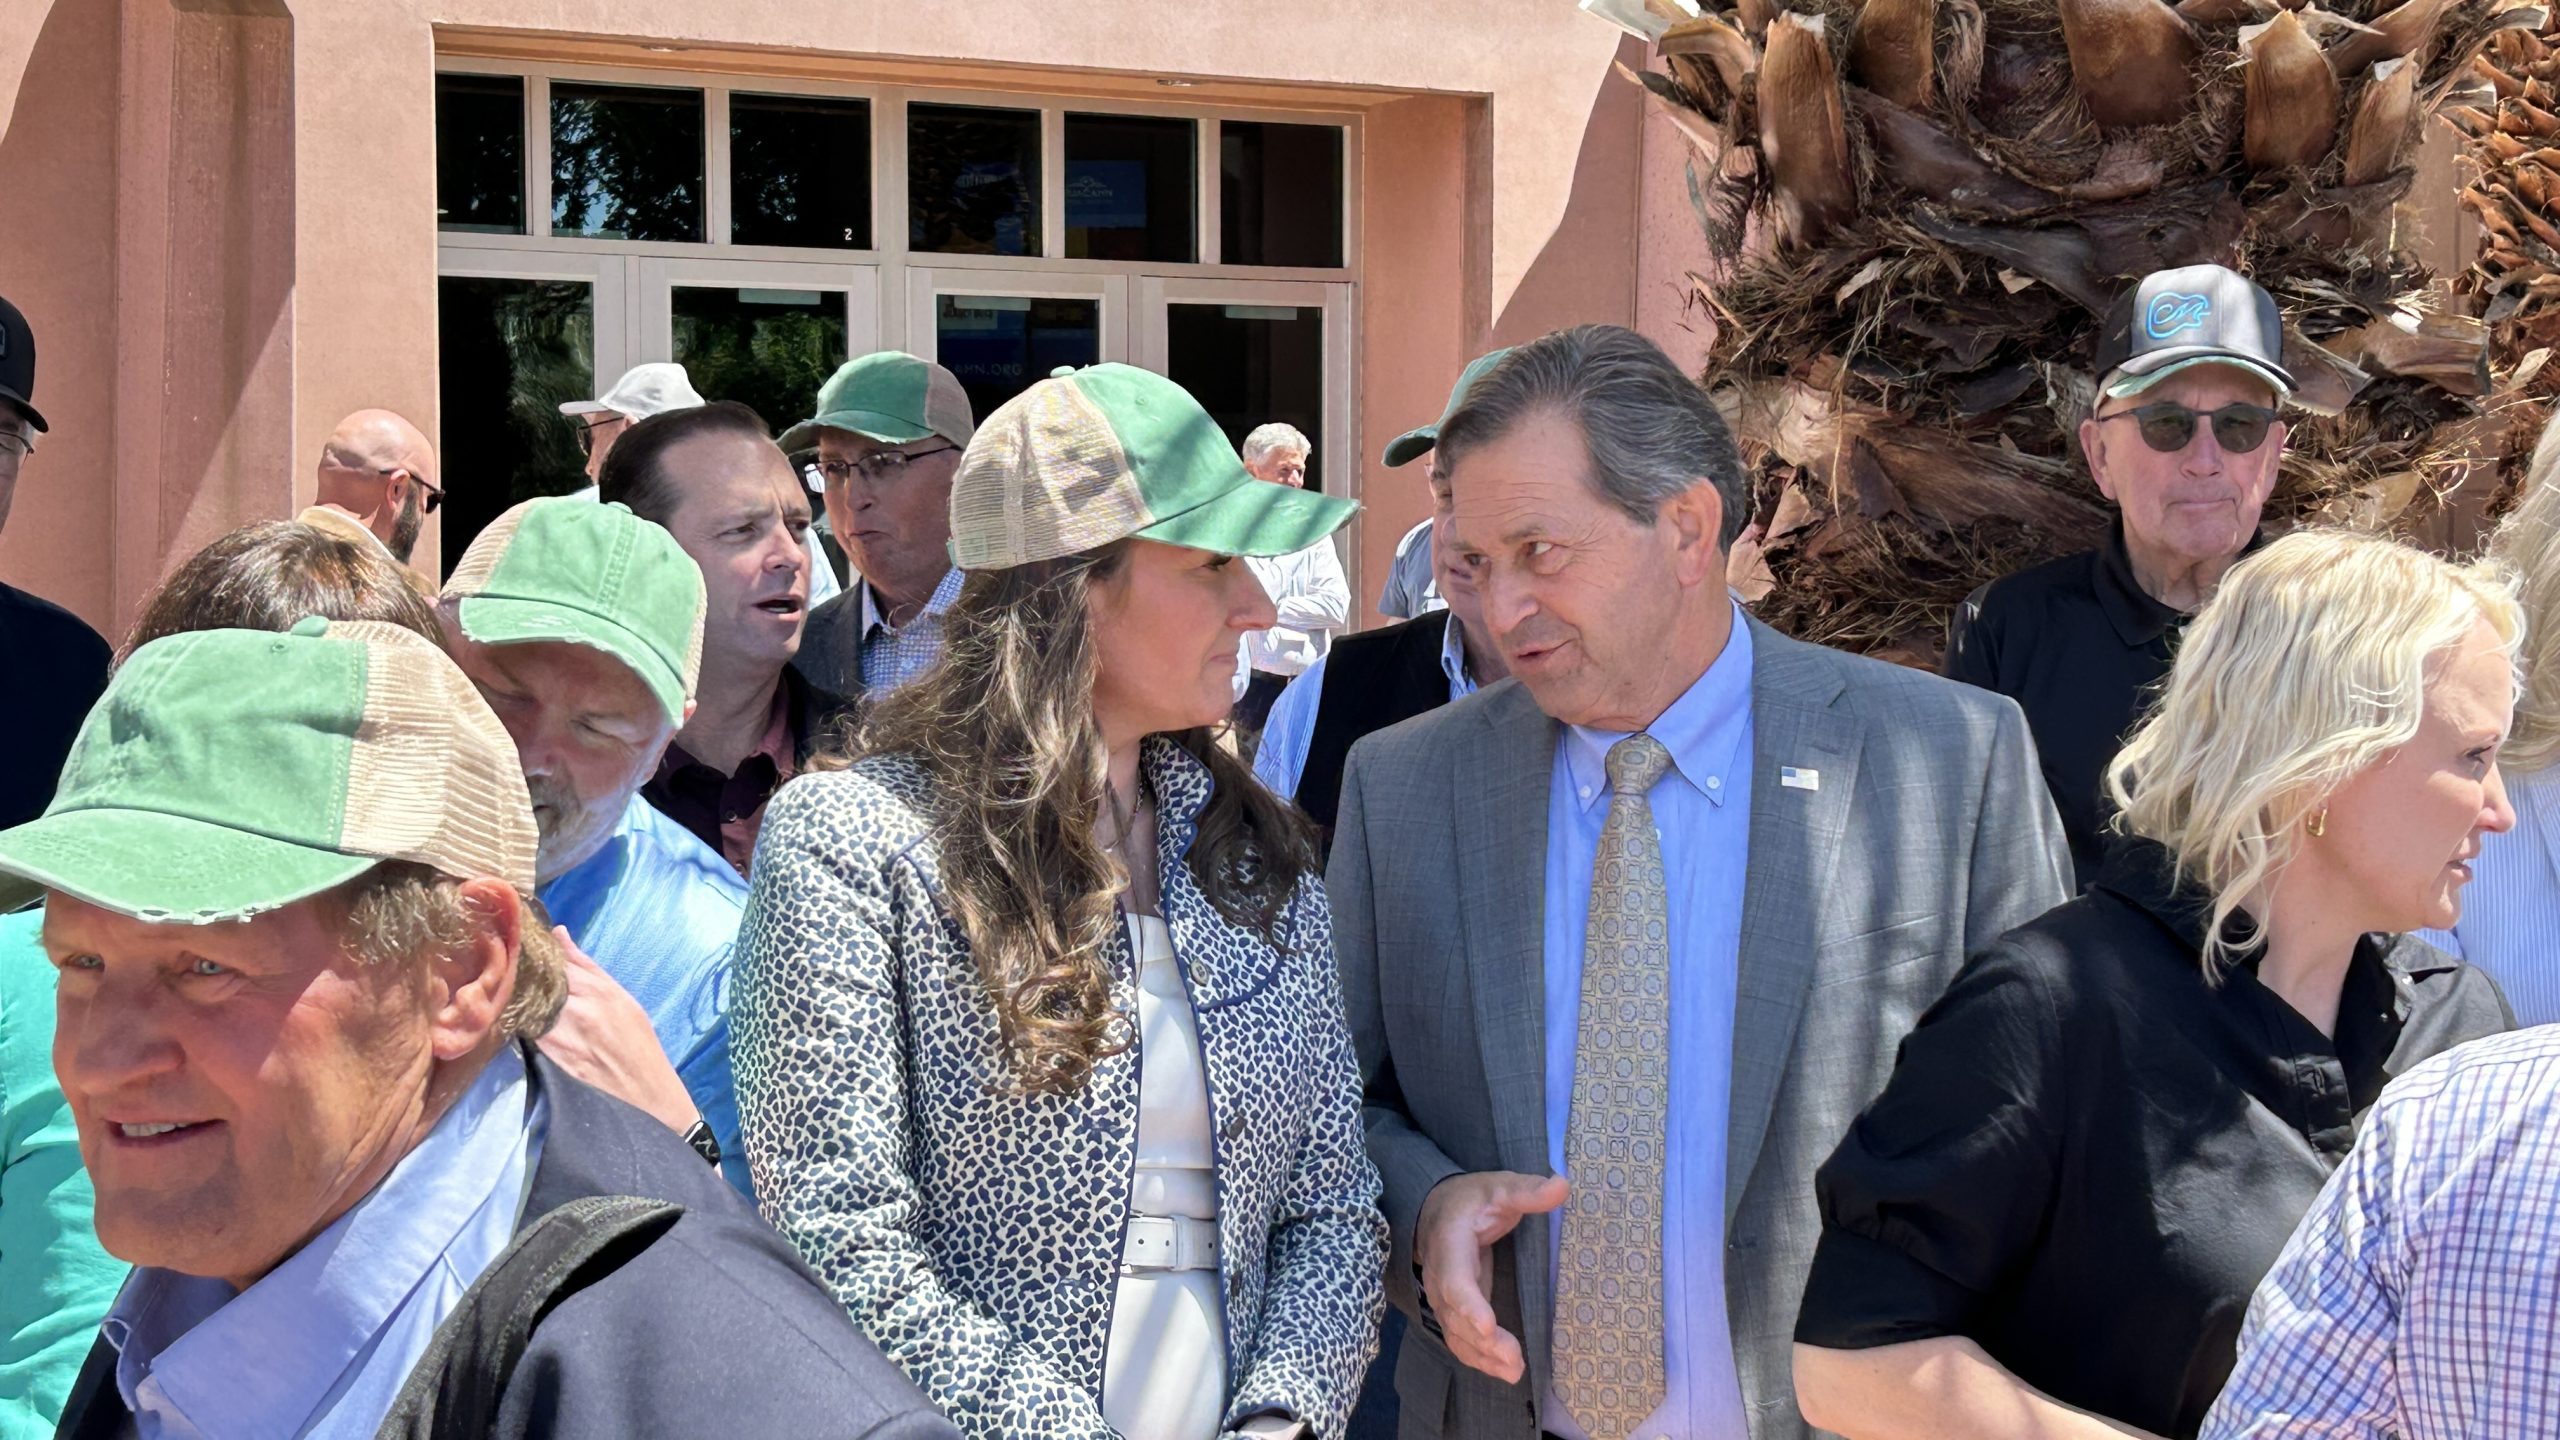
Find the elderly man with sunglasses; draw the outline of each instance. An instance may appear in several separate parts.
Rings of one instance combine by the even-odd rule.
[[[346,540],[375,545],[408,568],[426,518],[440,506],[444,494],[436,482],[436,457],[424,433],[404,417],[383,408],[358,409],[341,420],[325,443],[316,468],[316,502],[295,518]],[[411,585],[432,600],[436,584],[430,573],[406,569]]]
[[[846,551],[859,582],[811,612],[795,667],[809,686],[850,704],[918,678],[939,658],[942,647],[941,617],[958,598],[962,578],[948,554],[952,476],[975,428],[970,400],[955,376],[943,367],[902,352],[879,352],[847,362],[819,389],[814,415],[784,433],[779,444],[795,457],[815,447],[829,526]]]
[[[2198,265],[2149,274],[2118,299],[2099,336],[2097,400],[2077,437],[2098,488],[2119,509],[2118,525],[2100,548],[2005,577],[1970,596],[1951,621],[1943,674],[2013,697],[2025,713],[2083,885],[2108,845],[2102,777],[2153,684],[2166,675],[2177,636],[2231,564],[2258,544],[2261,511],[2276,481],[2286,430],[2276,410],[2294,386],[2282,362],[2281,314],[2266,290],[2221,265]]]

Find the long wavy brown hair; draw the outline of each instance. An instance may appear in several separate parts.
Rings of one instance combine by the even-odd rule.
[[[945,889],[993,1000],[1009,1070],[1025,1093],[1063,1093],[1083,1085],[1099,1059],[1125,1050],[1133,1041],[1129,1019],[1111,1007],[1108,957],[1126,873],[1094,838],[1107,789],[1107,754],[1092,706],[1097,664],[1089,612],[1090,593],[1126,565],[1128,541],[1088,553],[969,576],[944,622],[945,655],[928,675],[879,699],[813,768],[838,768],[870,754],[906,754],[921,762],[935,779],[931,803]],[[1224,919],[1279,945],[1287,899],[1318,863],[1313,830],[1299,813],[1264,789],[1206,727],[1166,735],[1208,768],[1214,785],[1185,864]]]

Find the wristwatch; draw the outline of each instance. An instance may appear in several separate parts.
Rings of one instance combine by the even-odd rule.
[[[706,1121],[699,1119],[683,1134],[683,1140],[708,1163],[715,1168],[719,1167],[723,1158],[722,1150],[713,1131]]]

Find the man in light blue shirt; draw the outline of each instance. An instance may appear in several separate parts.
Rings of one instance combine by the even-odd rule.
[[[650,1033],[617,1034],[601,986],[573,984],[570,1007],[548,1045],[617,1049],[642,1082],[642,1107],[689,1135],[699,1115],[705,1152],[716,1145],[724,1171],[742,1191],[749,1188],[730,1072],[725,1014],[730,962],[746,889],[725,859],[638,793],[691,711],[698,674],[705,592],[699,569],[670,534],[621,506],[542,498],[514,507],[482,531],[457,565],[443,593],[457,660],[515,740],[540,832],[539,897],[573,942],[648,1014]]]
[[[1671,767],[1649,792],[1668,892],[1681,902],[1669,909],[1668,1054],[1661,1216],[1666,1394],[1658,1414],[1668,1433],[1703,1437],[1736,1433],[1743,1410],[1726,1311],[1723,1253],[1727,1109],[1731,1075],[1736,971],[1752,812],[1752,634],[1737,605],[1729,639],[1706,672],[1644,729],[1670,751]],[[1549,788],[1543,936],[1548,1137],[1551,1172],[1565,1176],[1594,858],[1612,799],[1605,757],[1627,733],[1569,724],[1559,728]],[[1546,1427],[1564,1440],[1593,1440],[1550,1390]]]
[[[499,1051],[438,1123],[368,1196],[244,1291],[222,1279],[148,1267],[137,1271],[103,1322],[102,1333],[118,1353],[114,1384],[143,1434],[231,1437],[371,1435],[444,1316],[513,1238],[525,1186],[541,1144],[544,1115],[529,1093],[525,1063],[512,1047]]]
[[[1391,1234],[1388,1296],[1411,1320],[1395,1374],[1404,1435],[1468,1440],[1811,1440],[1791,1381],[1793,1327],[1818,1228],[1812,1175],[1889,1073],[1897,1043],[1972,949],[2066,897],[2067,851],[2018,708],[2000,696],[1787,639],[1743,614],[1724,585],[1732,547],[1749,514],[1749,476],[1713,403],[1659,348],[1624,328],[1587,325],[1519,345],[1480,378],[1435,434],[1435,472],[1451,489],[1450,540],[1511,678],[1361,739],[1345,764],[1327,876],[1347,1017],[1363,1072],[1364,1120]]]
[[[414,1379],[425,1396],[468,1394],[482,1440],[606,1440],[833,1433],[952,1440],[942,1423],[736,1194],[660,1123],[570,1076],[531,1047],[561,1010],[569,959],[535,918],[537,832],[524,775],[505,729],[437,641],[401,624],[306,619],[287,632],[217,629],[176,632],[135,648],[80,732],[55,801],[41,819],[0,832],[0,910],[44,898],[43,945],[56,977],[54,1062],[92,1184],[100,1245],[138,1268],[98,1331],[57,1432],[74,1440],[355,1440],[430,1430],[397,1399]],[[601,1197],[615,1264],[564,1268],[547,1242],[564,1234],[597,1240]]]

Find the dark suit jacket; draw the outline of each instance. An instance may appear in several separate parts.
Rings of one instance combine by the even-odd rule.
[[[957,1440],[957,1432],[866,1339],[785,1244],[722,1179],[663,1124],[570,1077],[536,1052],[530,1066],[536,1091],[548,1101],[548,1128],[521,1226],[576,1198],[627,1194],[680,1203],[687,1211],[669,1230],[614,1272],[563,1302],[541,1321],[510,1384],[493,1436],[514,1440],[692,1440],[696,1437],[828,1436],[881,1440]],[[57,1433],[59,1440],[102,1440],[125,1432],[126,1416],[114,1383],[115,1349],[102,1338],[94,1344]]]

